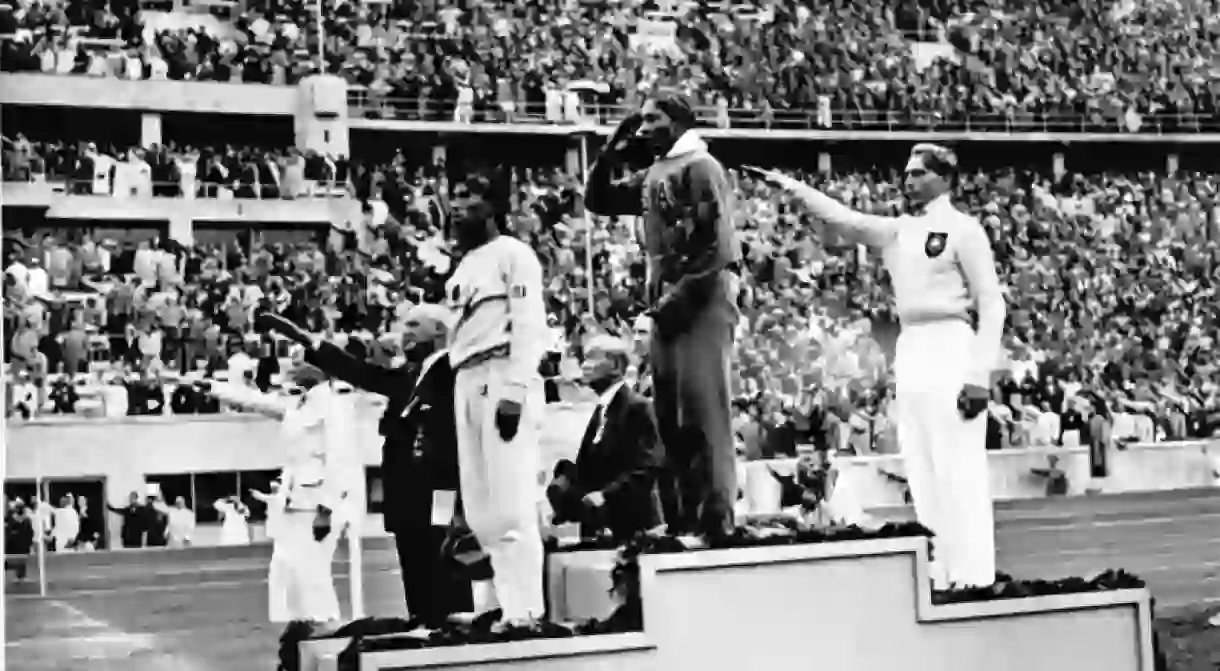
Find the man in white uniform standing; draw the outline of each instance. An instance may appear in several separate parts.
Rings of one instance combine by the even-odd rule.
[[[499,198],[491,196],[492,186],[484,180],[473,180],[455,185],[453,201],[457,239],[464,256],[446,285],[446,295],[457,320],[450,337],[449,356],[455,375],[454,403],[462,507],[468,526],[490,558],[494,574],[492,595],[484,595],[480,585],[475,585],[475,610],[488,624],[501,617],[507,623],[521,623],[543,616],[543,550],[537,512],[542,493],[538,483],[540,464],[539,430],[545,398],[539,367],[548,344],[541,265],[533,249],[517,239],[499,234]]]
[[[331,569],[341,532],[358,511],[351,510],[363,484],[360,474],[358,450],[351,433],[350,405],[320,370],[308,364],[300,363],[286,376],[305,391],[288,397],[262,393],[254,389],[228,384],[208,385],[208,391],[220,401],[282,420],[280,434],[287,451],[280,490],[268,505],[283,506],[278,514],[268,513],[276,522],[269,584],[270,622],[332,623],[340,618],[340,608]]]
[[[918,520],[936,534],[933,582],[936,588],[989,586],[995,579],[994,523],[985,440],[987,402],[991,371],[997,361],[1005,315],[1005,306],[988,236],[978,221],[954,208],[949,195],[957,170],[956,154],[944,147],[927,143],[914,146],[905,170],[905,188],[913,213],[895,218],[858,213],[803,183],[776,172],[749,169],[802,202],[810,213],[850,241],[879,249],[891,278],[901,328],[894,364],[896,378],[898,439]],[[973,326],[971,310],[977,310],[977,326]]]

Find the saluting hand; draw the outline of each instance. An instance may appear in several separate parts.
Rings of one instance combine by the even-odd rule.
[[[623,119],[607,143],[606,146],[609,151],[618,153],[626,150],[629,145],[631,140],[639,130],[643,123],[643,117],[638,111]]]
[[[958,409],[964,419],[971,420],[979,416],[988,407],[990,396],[988,390],[984,387],[972,384],[965,384],[958,396]]]
[[[520,425],[522,407],[519,402],[507,399],[502,399],[497,403],[495,415],[495,425],[502,440],[508,443],[516,436]]]

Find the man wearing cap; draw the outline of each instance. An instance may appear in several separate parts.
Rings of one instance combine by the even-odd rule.
[[[432,513],[437,501],[455,499],[458,486],[457,452],[453,410],[453,375],[444,346],[450,315],[443,306],[425,304],[412,307],[403,317],[403,337],[408,363],[397,367],[384,367],[354,357],[337,344],[326,342],[275,315],[258,315],[256,326],[275,331],[306,346],[305,359],[335,377],[361,389],[384,396],[388,400],[378,427],[384,439],[382,448],[383,516],[385,529],[395,537],[408,611],[415,623],[435,628],[443,624],[449,614],[471,610],[470,586],[444,564],[441,548],[445,540],[448,521]]]
[[[955,209],[949,196],[957,168],[956,154],[944,147],[927,143],[914,146],[905,170],[905,190],[913,212],[895,219],[856,212],[832,198],[779,172],[749,169],[802,202],[813,216],[850,241],[880,249],[893,286],[901,331],[897,339],[895,365],[898,437],[917,518],[936,534],[933,578],[936,588],[987,586],[995,581],[994,525],[985,442],[989,379],[997,360],[1006,310],[988,234],[976,219]]]
[[[544,555],[538,515],[543,494],[538,481],[540,466],[539,432],[546,398],[539,368],[547,348],[549,332],[543,298],[543,271],[534,249],[517,239],[500,233],[507,198],[485,180],[477,179],[456,184],[452,200],[457,242],[464,256],[446,284],[446,295],[457,320],[449,345],[449,360],[455,372],[454,406],[464,519],[491,561],[494,573],[490,593],[476,596],[475,610],[482,622],[515,624],[540,618],[544,614],[543,583]]]
[[[657,421],[672,475],[678,480],[678,493],[667,522],[673,532],[722,536],[733,531],[737,483],[729,388],[729,365],[737,319],[735,267],[741,250],[734,240],[734,198],[727,173],[695,131],[695,116],[687,102],[676,96],[659,96],[646,101],[641,111],[622,122],[591,169],[585,193],[585,205],[600,216],[643,215],[644,243],[648,258],[648,296],[653,324],[649,356]],[[654,158],[650,166],[619,181],[612,178],[642,146]]]
[[[198,383],[223,402],[279,419],[288,458],[282,473],[284,496],[273,552],[274,573],[283,580],[272,586],[270,621],[328,623],[340,618],[338,597],[333,583],[332,566],[342,528],[362,511],[352,509],[364,486],[358,450],[351,441],[352,418],[349,404],[320,369],[299,359],[285,377],[298,387],[295,394],[287,397],[263,393],[253,388],[231,384]]]

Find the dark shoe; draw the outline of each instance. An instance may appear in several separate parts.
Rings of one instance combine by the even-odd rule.
[[[482,613],[475,617],[471,624],[471,628],[476,631],[489,631],[503,619],[503,611],[499,607]]]

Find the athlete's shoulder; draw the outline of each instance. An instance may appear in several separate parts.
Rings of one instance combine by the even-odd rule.
[[[690,158],[686,165],[686,170],[691,173],[701,175],[714,176],[718,178],[727,177],[727,171],[722,163],[713,155],[709,152],[704,151],[694,153]]]
[[[529,244],[515,237],[506,235],[501,235],[492,243],[497,245],[496,250],[497,256],[514,261],[523,260],[535,262],[539,262],[538,256],[536,250]]]
[[[978,217],[954,204],[951,209],[951,215],[950,219],[959,226],[974,228],[981,227],[981,223]]]

